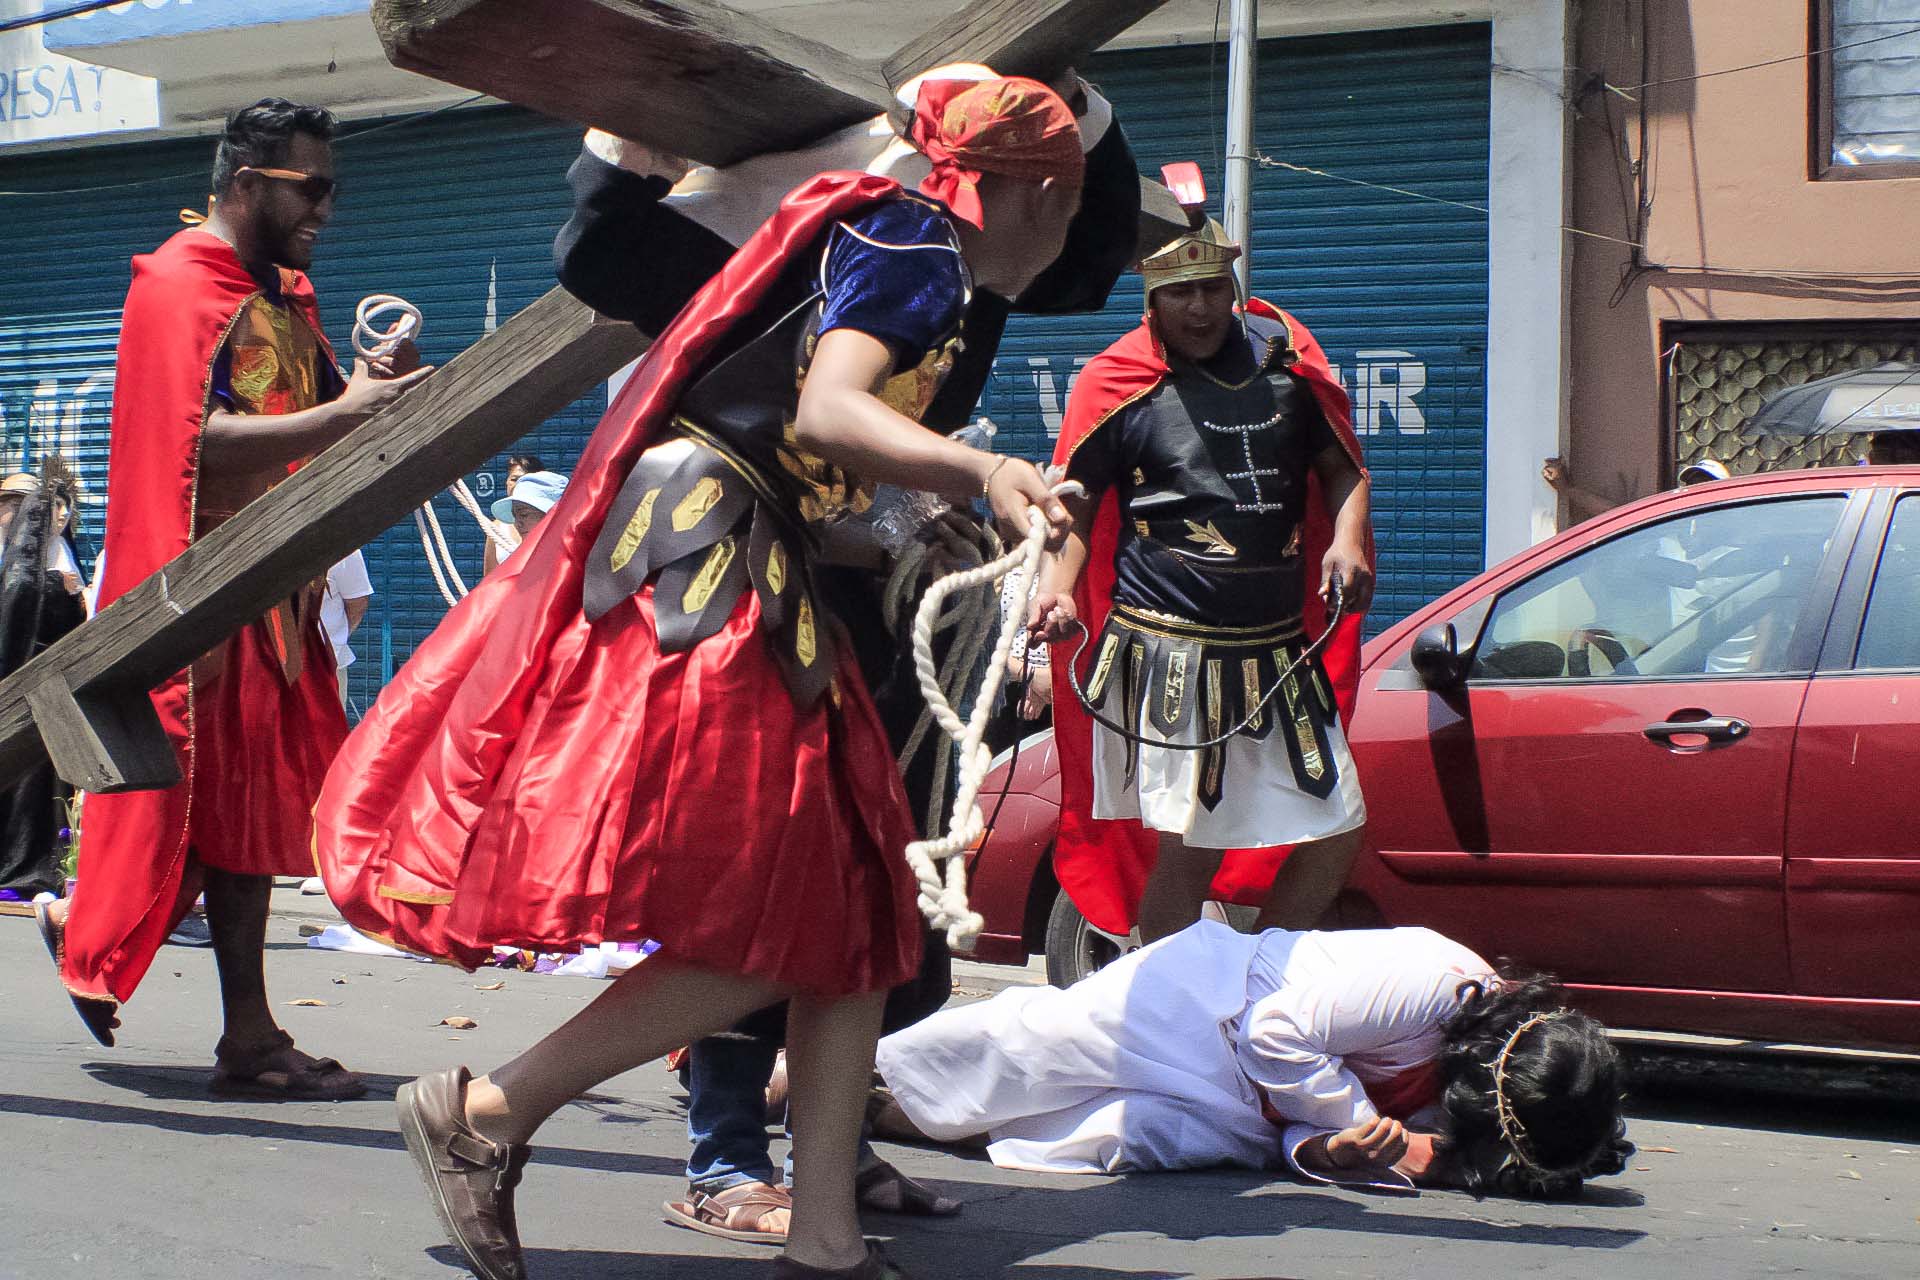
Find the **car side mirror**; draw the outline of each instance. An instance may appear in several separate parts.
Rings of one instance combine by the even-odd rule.
[[[1424,685],[1433,690],[1443,691],[1455,688],[1465,681],[1469,660],[1459,652],[1457,630],[1451,622],[1426,629],[1416,638],[1410,653],[1410,663]]]

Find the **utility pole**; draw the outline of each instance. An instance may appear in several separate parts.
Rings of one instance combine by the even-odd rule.
[[[1229,239],[1243,249],[1234,269],[1243,297],[1250,296],[1251,238],[1251,192],[1254,157],[1253,130],[1255,91],[1258,0],[1230,0],[1228,102],[1226,130],[1224,224]]]

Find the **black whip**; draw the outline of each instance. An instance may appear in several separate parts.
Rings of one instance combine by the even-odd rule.
[[[1082,689],[1078,673],[1080,659],[1091,640],[1091,633],[1084,621],[1076,617],[1072,623],[1080,630],[1081,638],[1067,666],[1068,682],[1077,700],[1094,722],[1135,744],[1182,751],[1204,751],[1222,745],[1254,724],[1264,713],[1267,705],[1281,688],[1324,649],[1344,615],[1344,594],[1341,577],[1336,573],[1330,580],[1327,623],[1321,634],[1287,666],[1237,725],[1217,736],[1197,743],[1184,743],[1146,737],[1133,728],[1104,717],[1092,704]]]

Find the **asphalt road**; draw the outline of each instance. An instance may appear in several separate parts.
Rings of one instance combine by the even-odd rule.
[[[0,1277],[225,1280],[338,1277],[455,1280],[460,1276],[392,1126],[391,1094],[410,1075],[463,1060],[484,1070],[556,1025],[601,988],[591,979],[487,973],[305,949],[291,917],[274,921],[269,962],[273,996],[302,1045],[371,1074],[375,1097],[342,1105],[213,1102],[202,1091],[216,1028],[212,960],[207,951],[167,948],[126,1016],[119,1049],[103,1050],[86,1037],[54,982],[30,920],[0,917]],[[1760,1276],[1909,1277],[1920,1267],[1920,1110],[1906,1103],[1746,1092],[1738,1072],[1652,1085],[1635,1104],[1631,1135],[1643,1150],[1626,1175],[1594,1185],[1580,1203],[1544,1206],[1434,1193],[1405,1198],[1341,1193],[1239,1172],[1092,1179],[1003,1173],[981,1159],[900,1147],[887,1154],[968,1205],[961,1217],[936,1223],[870,1218],[895,1258],[917,1279],[1009,1275],[1031,1280],[1300,1277],[1605,1277],[1609,1280],[1719,1280]],[[678,1192],[684,1140],[677,1083],[656,1065],[621,1078],[560,1114],[543,1132],[519,1200],[534,1280],[634,1277],[741,1280],[767,1275],[767,1249],[719,1242],[662,1224],[659,1203]],[[966,966],[960,999],[1032,974]],[[475,1019],[472,1030],[440,1025],[453,1014]]]

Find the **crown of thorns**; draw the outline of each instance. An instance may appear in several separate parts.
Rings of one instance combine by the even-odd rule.
[[[1536,1014],[1521,1022],[1507,1038],[1493,1065],[1494,1089],[1497,1121],[1504,1139],[1520,1164],[1529,1171],[1540,1176],[1553,1176],[1577,1170],[1584,1161],[1560,1167],[1548,1166],[1539,1161],[1533,1153],[1528,1133],[1510,1104],[1506,1089],[1509,1061],[1520,1039],[1532,1029],[1567,1017],[1566,1011],[1553,1011]]]

